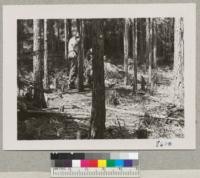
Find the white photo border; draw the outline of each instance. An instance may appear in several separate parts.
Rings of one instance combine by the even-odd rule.
[[[174,3],[175,4],[110,4],[64,5],[9,5],[3,6],[3,149],[6,150],[144,150],[187,149],[196,149],[196,66],[196,5],[193,3],[178,4]],[[17,140],[17,19],[37,19],[80,18],[132,18],[136,17],[140,18],[145,17],[184,17],[184,23],[184,83],[185,95],[184,99],[185,123],[184,138],[176,139],[131,139],[87,140],[33,140],[27,141]],[[158,146],[159,141],[163,143],[163,147]]]

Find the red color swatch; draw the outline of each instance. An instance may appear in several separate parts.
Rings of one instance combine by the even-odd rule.
[[[98,160],[89,160],[89,167],[98,167]]]

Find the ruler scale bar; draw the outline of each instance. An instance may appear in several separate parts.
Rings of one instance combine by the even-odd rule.
[[[78,168],[51,168],[51,176],[54,177],[139,177],[139,170],[135,168],[136,169],[130,168],[120,168],[122,169],[116,168],[106,168],[102,169],[96,168],[84,168],[86,169]]]

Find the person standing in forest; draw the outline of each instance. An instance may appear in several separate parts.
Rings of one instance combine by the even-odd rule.
[[[69,89],[74,89],[75,87],[75,82],[77,77],[78,67],[78,63],[77,59],[78,55],[78,50],[79,52],[78,48],[80,40],[79,34],[76,28],[75,27],[72,31],[72,36],[69,41],[68,46],[68,56],[70,64],[69,82]]]
[[[93,81],[92,76],[92,59],[93,57],[92,48],[90,48],[87,53],[86,55],[86,59],[84,61],[84,74],[86,86],[91,87],[92,87],[92,79]]]

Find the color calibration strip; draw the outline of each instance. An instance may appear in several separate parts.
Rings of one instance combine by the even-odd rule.
[[[83,168],[94,167],[94,168],[117,167],[134,167],[138,165],[138,160],[55,160],[53,161],[52,162],[52,167],[66,167]]]
[[[116,153],[116,152],[107,153],[101,152],[103,153],[96,153],[92,152],[94,153],[51,153],[51,176],[54,177],[139,177],[139,160],[138,153],[132,153],[134,152],[129,153],[125,152]]]

